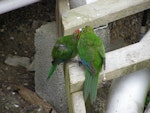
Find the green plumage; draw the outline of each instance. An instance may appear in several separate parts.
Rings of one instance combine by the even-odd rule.
[[[49,80],[55,70],[58,64],[59,65],[61,63],[66,62],[72,58],[76,56],[77,52],[77,48],[78,38],[79,30],[77,30],[72,34],[74,35],[70,35],[64,36],[58,39],[55,44],[52,50],[52,57],[53,61],[52,62],[52,66],[49,72],[47,80],[48,78]]]
[[[79,39],[77,47],[79,56],[83,65],[84,65],[85,69],[85,74],[84,91],[84,100],[86,101],[89,95],[90,97],[91,103],[92,103],[96,100],[97,92],[98,83],[99,73],[102,69],[102,65],[104,64],[105,58],[105,51],[104,46],[102,41],[94,32],[93,28],[89,26],[86,26],[82,31],[79,36]]]
[[[52,63],[52,65],[49,72],[47,79],[49,80],[56,69],[57,65],[53,65]]]

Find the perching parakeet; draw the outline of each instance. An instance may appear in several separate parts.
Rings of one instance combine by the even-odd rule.
[[[101,72],[103,65],[104,63],[105,65],[105,51],[103,43],[101,38],[97,36],[94,32],[93,28],[89,26],[85,26],[82,30],[79,36],[79,39],[77,47],[79,56],[81,60],[81,62],[85,68],[85,78],[83,96],[84,94],[84,100],[86,101],[89,95],[90,97],[91,103],[93,103],[96,99],[97,94],[98,80],[99,76],[99,72]]]
[[[61,63],[69,61],[69,60],[77,55],[77,49],[78,37],[79,39],[78,35],[80,31],[77,29],[78,30],[74,30],[76,31],[71,35],[64,36],[58,39],[55,44],[52,50],[52,56],[53,62],[52,60],[52,65],[49,72],[47,80],[48,78],[49,80],[55,70],[58,64],[59,65]]]

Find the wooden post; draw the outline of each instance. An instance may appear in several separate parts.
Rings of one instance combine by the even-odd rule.
[[[69,5],[68,0],[56,0],[56,13],[55,11],[56,15],[56,21],[58,29],[58,34],[59,38],[61,36],[63,36],[62,25],[62,14],[68,11],[69,9],[70,11],[70,9]]]

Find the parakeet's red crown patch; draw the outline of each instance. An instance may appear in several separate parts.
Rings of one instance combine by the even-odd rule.
[[[79,28],[78,30],[77,28],[75,31],[76,34],[79,34],[80,32]]]

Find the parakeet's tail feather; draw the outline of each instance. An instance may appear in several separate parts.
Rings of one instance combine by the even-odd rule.
[[[84,94],[83,92],[84,96],[84,100],[86,101],[88,97],[90,90],[91,77],[89,72],[88,71],[87,69],[85,72],[85,77],[86,75],[84,85]]]
[[[97,94],[98,80],[98,75],[92,75],[92,80],[90,88],[91,88],[90,91],[90,95],[91,103],[93,103],[96,99]]]
[[[52,65],[49,72],[47,79],[48,81],[54,72],[57,66],[58,65]]]
[[[86,70],[86,74],[84,75],[86,75],[84,85],[84,97],[85,103],[87,99],[90,94],[90,99],[92,104],[96,99],[97,93],[98,80],[98,76],[94,75],[90,75],[92,74]]]

